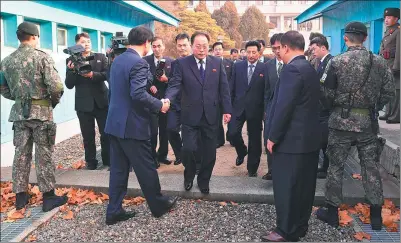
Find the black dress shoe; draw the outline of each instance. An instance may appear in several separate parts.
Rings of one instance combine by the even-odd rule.
[[[160,162],[156,159],[154,159],[154,162],[156,166],[156,168],[159,168],[160,166]]]
[[[16,202],[15,207],[16,205],[16,210],[19,210],[25,207],[29,202],[29,199],[32,197],[26,192],[21,192],[16,194]]]
[[[42,209],[45,213],[46,212],[50,211],[67,203],[68,199],[67,195],[59,196],[53,195],[51,196],[43,196],[43,202]]]
[[[245,156],[242,157],[238,156],[236,160],[236,166],[241,166],[239,165],[243,164]]]
[[[131,211],[132,212],[126,212],[124,209],[121,213],[110,216],[106,216],[106,223],[107,225],[111,225],[116,224],[116,223],[121,221],[125,221],[135,216],[135,212]]]
[[[89,170],[96,170],[98,165],[98,163],[87,163],[86,165],[86,169]]]
[[[387,120],[388,118],[388,116],[381,116],[380,115],[379,120]]]
[[[186,191],[187,191],[191,190],[193,186],[193,182],[192,181],[190,182],[184,182],[184,187]]]
[[[158,160],[159,162],[164,164],[169,165],[173,162],[171,161],[167,158],[166,157],[164,158],[159,158]]]
[[[389,124],[398,124],[401,122],[397,121],[387,120],[386,123]]]
[[[327,172],[322,171],[317,173],[317,178],[321,179],[325,179],[327,176]]]
[[[175,196],[173,197],[169,197],[166,208],[165,210],[159,213],[153,213],[153,216],[157,218],[158,218],[169,212],[175,205],[178,199],[179,198]]]
[[[272,176],[271,172],[269,172],[263,176],[262,179],[265,180],[272,180]]]
[[[251,173],[253,172],[248,172],[248,176],[251,177],[257,177],[257,172]]]
[[[209,194],[210,190],[209,188],[200,188],[200,192],[203,194]]]
[[[176,158],[175,163],[174,161],[174,165],[178,165],[182,163],[182,159],[180,158]]]

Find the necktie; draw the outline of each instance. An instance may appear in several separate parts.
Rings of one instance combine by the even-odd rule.
[[[319,73],[323,67],[323,63],[321,60],[320,63],[317,70],[318,70]]]
[[[204,61],[201,59],[199,62],[200,66],[199,71],[200,71],[200,75],[203,82],[205,79],[205,70],[203,66]]]
[[[252,64],[250,65],[249,65],[248,80],[248,85],[250,83],[253,73],[253,69],[254,65]]]
[[[277,73],[279,78],[283,65],[280,61],[278,64],[278,68]]]

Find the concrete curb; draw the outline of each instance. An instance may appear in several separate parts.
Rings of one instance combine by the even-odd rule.
[[[33,222],[31,225],[24,229],[24,231],[22,232],[9,242],[21,242],[30,234],[40,226],[45,223],[49,221],[60,209],[60,207],[58,207],[50,211],[45,214],[40,218]]]

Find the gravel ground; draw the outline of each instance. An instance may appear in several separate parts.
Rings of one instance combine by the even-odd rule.
[[[275,227],[275,206],[263,204],[245,204],[221,206],[218,202],[186,200],[180,200],[173,211],[159,219],[152,217],[146,203],[138,206],[132,206],[126,209],[137,211],[136,217],[109,227],[105,223],[105,214],[106,204],[100,205],[86,205],[77,212],[72,220],[65,220],[57,215],[50,221],[32,233],[41,242],[125,242],[135,242],[204,241],[222,241],[227,242],[248,241],[260,241],[260,236],[265,234]],[[310,226],[308,234],[300,240],[310,242],[325,241],[329,242],[354,241],[352,237],[355,233],[352,227],[344,228],[337,230],[321,222],[312,216],[310,222]]]

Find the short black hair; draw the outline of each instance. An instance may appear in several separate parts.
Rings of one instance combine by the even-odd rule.
[[[175,38],[175,42],[177,42],[179,40],[184,39],[188,39],[189,42],[190,40],[190,38],[188,34],[186,33],[182,33],[178,34]]]
[[[213,48],[209,48],[208,52],[213,52]]]
[[[270,44],[273,45],[274,45],[275,42],[278,41],[280,42],[281,39],[284,34],[285,33],[277,33],[273,35],[270,39]]]
[[[224,46],[222,42],[215,42],[212,46],[213,51],[215,47],[219,45],[221,45],[224,50]]]
[[[88,33],[86,32],[81,32],[83,33],[76,34],[75,38],[75,42],[78,42],[80,39],[82,37],[90,39],[90,37]]]
[[[315,38],[318,37],[324,38],[326,37],[322,34],[317,32],[314,32],[310,33],[309,39],[310,41]]]
[[[258,51],[262,50],[261,49],[261,43],[260,45],[259,41],[248,41],[245,46],[245,50],[246,49],[251,46],[256,46]]]
[[[230,54],[237,53],[238,53],[238,50],[236,49],[231,49],[230,52]]]
[[[144,44],[148,41],[152,41],[154,36],[151,30],[145,27],[141,26],[133,28],[132,28],[128,35],[128,41],[130,45],[140,45]]]
[[[246,50],[242,48],[241,47],[240,52],[245,51],[246,51]]]
[[[257,40],[257,42],[258,42],[265,47],[266,47],[266,45],[265,40],[261,39]]]
[[[295,50],[299,50],[304,51],[305,45],[305,41],[303,35],[301,34],[297,31],[288,31],[282,36],[281,41],[280,40],[282,46],[287,45],[290,49]]]
[[[210,38],[209,34],[208,34],[205,32],[197,31],[193,33],[191,37],[191,44],[192,46],[196,37],[202,35],[206,37],[208,41],[209,42],[210,42]]]
[[[151,44],[154,44],[152,43],[158,40],[161,40],[163,43],[163,39],[160,37],[156,36],[152,39]]]
[[[314,44],[315,44],[320,47],[323,46],[325,46],[326,49],[329,50],[329,46],[328,42],[326,38],[316,37],[315,38],[311,40],[310,45],[310,46]]]
[[[344,35],[348,38],[350,42],[357,44],[362,44],[364,41],[366,36],[362,34],[356,33],[345,33]]]

